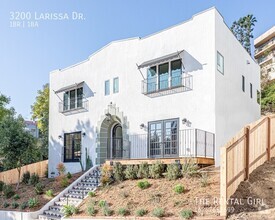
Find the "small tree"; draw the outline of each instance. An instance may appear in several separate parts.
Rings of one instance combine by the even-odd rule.
[[[6,116],[13,113],[14,110],[12,109],[13,108],[9,109],[5,106],[10,103],[10,98],[9,98],[4,95],[0,93],[0,121]]]
[[[16,168],[18,172],[18,177],[17,190],[20,182],[21,166],[37,161],[39,157],[39,152],[36,147],[35,139],[30,133],[25,130],[25,126],[23,118],[21,116],[17,117],[13,115],[9,115],[3,119],[0,123],[0,156],[4,158],[3,163],[5,169],[9,169]]]

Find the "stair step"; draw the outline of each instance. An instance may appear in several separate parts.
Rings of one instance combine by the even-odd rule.
[[[95,186],[89,187],[91,186],[75,186],[74,185],[73,190],[86,190],[91,191],[95,189]]]
[[[92,190],[87,190],[83,189],[85,190],[79,189],[74,189],[67,191],[70,193],[83,195],[81,194],[85,194],[84,195],[89,194],[87,193],[91,191]]]
[[[49,210],[62,211],[60,210],[64,207],[60,206],[54,205],[56,206],[51,206],[50,205]]]
[[[39,215],[39,220],[59,220],[62,218],[53,216],[43,214],[41,215]]]
[[[59,211],[50,210],[46,210],[45,212],[44,210],[44,214],[52,216],[61,218],[62,217],[65,215]]]
[[[79,194],[71,193],[67,193],[66,192],[65,197],[72,198],[82,199],[88,194],[81,194],[77,193]]]

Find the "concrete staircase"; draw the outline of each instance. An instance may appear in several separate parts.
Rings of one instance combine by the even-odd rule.
[[[99,167],[96,167],[96,168],[89,172],[89,171],[83,176],[82,176],[80,180],[77,180],[71,184],[65,192],[63,191],[60,196],[59,194],[59,199],[49,206],[48,210],[45,210],[44,213],[39,215],[38,218],[40,220],[59,220],[63,218],[64,214],[62,213],[62,209],[64,205],[72,205],[76,206],[80,205],[80,204],[87,195],[89,191],[94,191],[99,184],[100,182],[100,172]]]

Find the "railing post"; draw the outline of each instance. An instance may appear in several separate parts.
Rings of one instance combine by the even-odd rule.
[[[250,137],[250,128],[249,126],[245,128],[245,179],[246,181],[249,177],[249,155],[250,139],[249,141]]]
[[[270,161],[271,157],[271,121],[270,117],[267,117],[267,150],[266,148],[267,154],[267,160]]]

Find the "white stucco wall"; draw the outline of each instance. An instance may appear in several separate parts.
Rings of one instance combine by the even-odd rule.
[[[219,149],[245,125],[260,118],[260,106],[257,102],[257,90],[260,91],[260,69],[258,65],[236,39],[224,22],[222,17],[217,10],[215,13],[216,26],[215,31],[215,53],[211,54],[217,59],[217,50],[224,56],[224,76],[219,72],[215,65],[215,87],[216,91],[215,93],[216,137],[216,163],[219,163],[219,157],[220,153]],[[242,75],[245,76],[245,92],[242,91]],[[250,82],[253,86],[253,99],[250,98]]]
[[[127,134],[143,134],[147,133],[146,129],[140,129],[140,124],[163,119],[179,118],[180,130],[187,127],[181,123],[182,118],[187,118],[191,123],[191,127],[197,128],[211,132],[216,133],[218,129],[227,129],[231,135],[238,131],[239,127],[254,118],[258,109],[256,105],[238,107],[242,112],[252,108],[253,116],[238,116],[236,112],[234,119],[239,120],[236,126],[231,123],[232,128],[226,128],[227,118],[231,113],[230,108],[223,111],[224,103],[228,102],[225,106],[242,105],[248,104],[239,99],[239,93],[231,95],[230,90],[226,90],[227,101],[218,94],[223,86],[228,86],[231,79],[227,74],[221,78],[216,71],[216,49],[220,47],[226,61],[225,68],[229,65],[228,54],[233,53],[234,59],[243,60],[233,64],[233,69],[240,69],[245,55],[238,58],[237,54],[242,54],[243,48],[237,46],[227,49],[228,45],[222,42],[223,37],[232,39],[225,30],[225,25],[219,20],[216,9],[210,9],[193,17],[188,21],[152,35],[142,38],[135,38],[111,43],[89,57],[89,59],[81,63],[65,69],[53,71],[50,75],[50,102],[49,143],[49,173],[56,172],[56,166],[61,160],[61,149],[64,140],[57,137],[65,133],[79,131],[85,132],[86,136],[82,140],[82,153],[86,147],[91,158],[95,164],[96,132],[97,124],[110,102],[116,105],[128,121]],[[185,92],[152,98],[141,94],[141,85],[142,77],[136,65],[180,50],[185,50],[181,55],[186,72],[193,76],[193,90]],[[53,92],[61,88],[85,80],[84,91],[89,103],[89,111],[71,115],[64,115],[58,112],[59,97]],[[72,172],[80,171],[80,163],[66,163],[67,168]],[[114,77],[119,77],[119,93],[112,94],[113,82]],[[104,96],[104,81],[110,79],[110,96]],[[218,130],[217,143],[223,143],[229,137]],[[238,87],[241,83],[236,80],[232,83],[232,87]],[[146,78],[146,69],[141,69],[142,73]],[[217,28],[221,29],[222,33],[218,34]],[[85,155],[83,155],[83,162],[85,165]],[[241,112],[240,115],[250,114]],[[257,71],[254,67],[251,71]],[[230,71],[226,68],[225,72]]]

